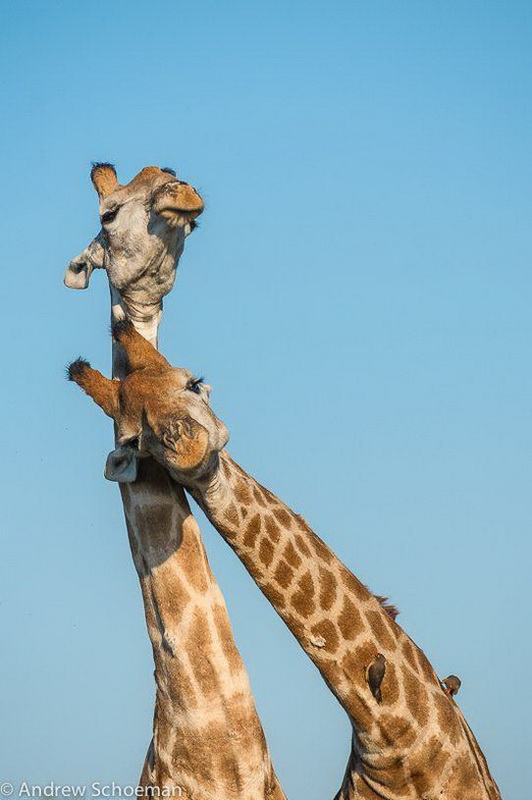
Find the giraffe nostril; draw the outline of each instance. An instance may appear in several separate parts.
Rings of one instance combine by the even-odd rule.
[[[90,261],[81,257],[77,257],[69,262],[68,266],[65,273],[64,280],[65,285],[69,288],[76,289],[85,289],[88,287],[91,274],[93,270],[93,266]]]

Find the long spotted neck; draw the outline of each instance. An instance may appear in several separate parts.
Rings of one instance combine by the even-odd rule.
[[[251,691],[248,676],[234,640],[224,599],[210,569],[198,526],[191,512],[184,493],[152,459],[141,459],[136,483],[120,485],[131,550],[141,586],[147,624],[155,662],[156,697],[153,735],[141,778],[141,785],[162,788],[179,787],[179,797],[206,800],[284,800],[284,795],[275,774]],[[119,348],[114,348],[114,375],[120,375],[124,364]]]
[[[213,472],[189,489],[215,527],[234,550],[249,572],[316,666],[352,721],[354,729],[353,754],[348,774],[362,776],[367,794],[361,796],[396,797],[395,789],[412,787],[400,797],[420,797],[431,796],[426,790],[445,785],[459,758],[464,757],[471,780],[483,787],[485,780],[482,767],[476,764],[460,711],[454,702],[444,694],[439,680],[424,654],[396,623],[380,598],[375,597],[339,560],[302,518],[240,468],[226,453],[222,451]],[[382,685],[382,702],[376,700],[368,685],[366,670],[378,652],[386,657],[386,670]],[[416,781],[422,789],[416,794]],[[477,797],[489,798],[485,792]]]
[[[181,489],[150,458],[140,461],[138,480],[133,484],[120,485],[131,548],[140,581],[148,630],[152,646],[155,665],[156,701],[153,738],[144,772],[144,782],[158,787],[179,786],[186,792],[185,797],[258,799],[284,797],[277,783],[243,663],[234,641],[223,596],[211,573],[198,527]]]

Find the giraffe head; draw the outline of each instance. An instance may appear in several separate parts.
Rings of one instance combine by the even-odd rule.
[[[209,405],[210,388],[186,369],[172,367],[160,353],[143,337],[137,332],[129,319],[113,324],[113,334],[126,353],[129,371],[123,381],[109,380],[82,359],[73,362],[68,369],[68,377],[82,388],[117,424],[117,449],[109,455],[105,474],[108,479],[120,482],[135,481],[137,458],[150,455],[170,471],[175,480],[184,485],[189,485],[209,472],[216,462],[217,455],[227,443],[229,436],[226,426],[214,415]]]
[[[153,166],[145,167],[126,185],[119,185],[114,165],[104,163],[93,165],[91,179],[98,195],[100,217],[102,228],[96,237],[82,253],[74,258],[67,267],[64,280],[67,287],[75,289],[86,289],[94,268],[104,268],[108,275],[111,286],[118,294],[127,312],[135,318],[143,308],[159,308],[163,297],[171,290],[174,282],[177,263],[183,250],[185,238],[194,229],[196,217],[202,213],[204,207],[202,199],[193,187],[179,180],[172,171]]]

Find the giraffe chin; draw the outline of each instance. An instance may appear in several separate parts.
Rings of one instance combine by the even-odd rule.
[[[120,483],[132,483],[136,481],[138,469],[138,461],[139,455],[138,451],[130,447],[122,446],[110,452],[107,458],[104,472],[104,476],[107,480]]]

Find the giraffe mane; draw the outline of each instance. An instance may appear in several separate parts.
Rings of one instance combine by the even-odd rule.
[[[388,602],[389,598],[385,596],[374,595],[380,604],[383,609],[388,615],[391,619],[395,621],[399,613],[399,609],[394,605]]]

